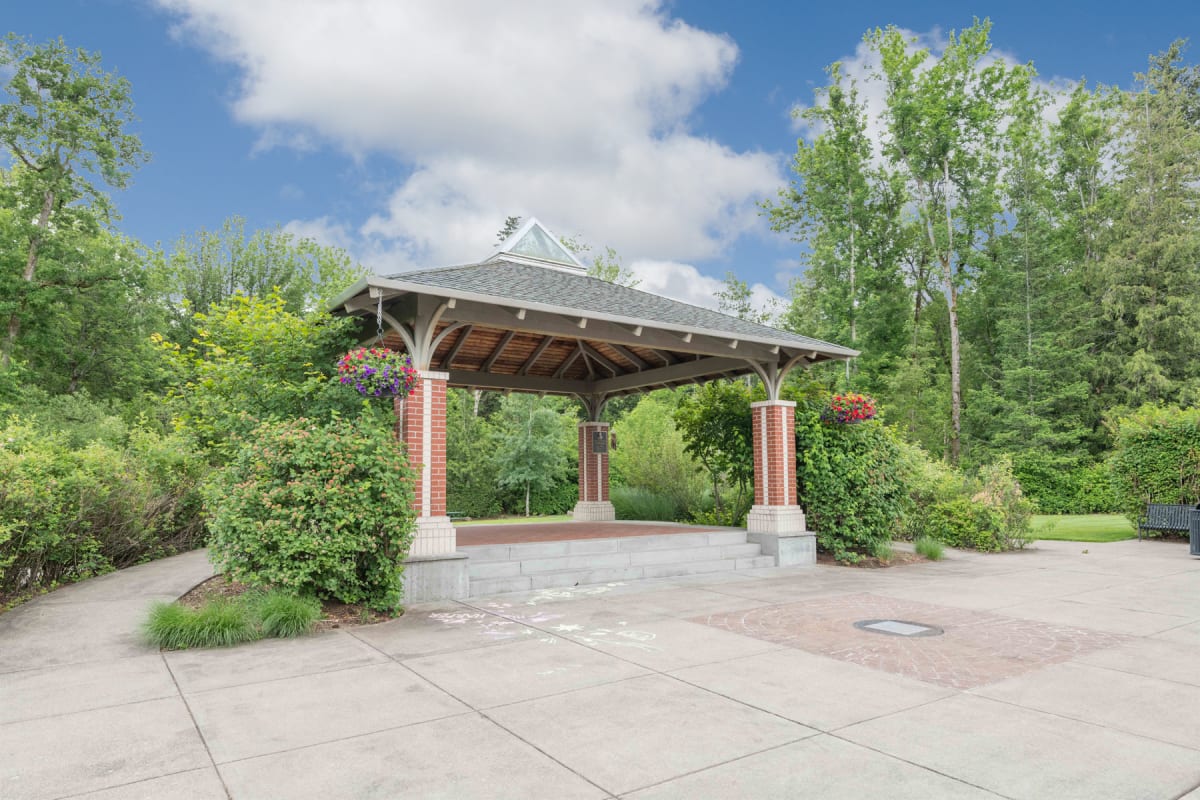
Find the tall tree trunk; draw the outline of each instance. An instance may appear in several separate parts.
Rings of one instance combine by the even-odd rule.
[[[857,338],[856,333],[856,270],[855,227],[853,219],[852,199],[848,188],[846,210],[850,233],[850,256],[849,263],[850,294],[849,313],[851,347],[854,347]],[[846,359],[846,380],[849,382],[851,375],[851,359]]]
[[[530,483],[526,481],[525,492],[525,515],[527,518],[530,517]]]
[[[946,273],[950,300],[949,311],[951,354],[951,373],[952,427],[950,443],[950,455],[951,463],[957,465],[960,457],[961,416],[962,408],[961,371],[961,358],[957,304],[957,291],[950,273]]]
[[[961,263],[952,269],[951,264],[954,257],[954,243],[951,198],[951,186],[948,157],[943,162],[946,191],[945,214],[947,233],[947,243],[943,263],[949,299],[949,315],[951,346],[951,376],[952,426],[950,448],[951,463],[955,465],[959,463],[960,452],[962,399],[961,384],[961,352],[959,340],[959,327],[957,307],[957,293],[954,270],[961,266]]]
[[[22,277],[26,283],[32,283],[35,274],[38,261],[38,253],[42,234],[48,225],[48,221],[53,207],[55,196],[53,190],[46,190],[44,194],[43,206],[36,224],[36,231],[30,240],[27,261]],[[12,352],[19,334],[21,324],[20,309],[12,313],[8,322],[7,333],[2,352],[0,352],[0,369],[6,370],[10,368]],[[24,307],[24,299],[20,305]]]

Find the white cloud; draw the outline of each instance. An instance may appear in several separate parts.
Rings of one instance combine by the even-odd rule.
[[[637,260],[630,265],[630,269],[640,281],[637,288],[644,291],[665,296],[694,305],[716,310],[718,305],[716,294],[724,288],[724,281],[701,274],[693,265],[673,261],[651,260]],[[786,300],[760,282],[751,285],[751,303],[756,311],[776,311],[786,306]]]
[[[232,109],[236,118],[261,130],[258,148],[313,146],[314,141],[329,143],[357,157],[373,151],[390,154],[412,171],[358,232],[395,263],[436,264],[476,260],[486,254],[507,214],[536,215],[562,235],[580,233],[596,244],[612,245],[629,258],[700,259],[718,254],[743,232],[763,229],[754,204],[784,182],[773,154],[735,151],[690,132],[688,118],[703,99],[724,86],[736,62],[738,49],[727,37],[700,30],[670,16],[662,0],[610,0],[588,3],[533,0],[517,5],[484,0],[425,2],[294,0],[158,0],[178,19],[177,31],[241,70]]]
[[[860,41],[852,53],[840,59],[844,84],[852,81],[857,90],[867,118],[867,136],[874,144],[876,159],[881,157],[879,149],[886,136],[884,113],[886,109],[886,83],[878,76],[881,66],[880,57],[866,41]],[[1075,85],[1073,81],[1057,77],[1046,79],[1035,76],[1034,86],[1048,93],[1049,101],[1042,115],[1049,122],[1056,121],[1058,113],[1066,103]],[[901,28],[900,32],[906,39],[914,40],[912,47],[928,49],[930,57],[920,69],[925,69],[940,57],[949,43],[949,39],[941,28],[936,28],[924,34]],[[806,120],[801,114],[813,105],[804,101],[796,101],[792,106],[792,129],[811,142],[824,131],[823,122]],[[1026,64],[1010,52],[994,47],[980,62],[980,66],[985,67],[998,62],[1011,66]],[[816,102],[824,103],[823,97]]]

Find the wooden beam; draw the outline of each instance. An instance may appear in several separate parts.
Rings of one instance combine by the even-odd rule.
[[[440,366],[443,371],[448,369],[472,332],[473,326],[468,324],[462,330],[455,342],[446,354],[441,361]]]
[[[579,340],[579,346],[583,351],[585,355],[607,370],[614,376],[622,374],[622,370],[601,354],[586,342]]]
[[[649,368],[649,364],[631,351],[619,344],[612,343],[608,343],[608,346],[633,365],[639,371]]]
[[[563,362],[558,368],[554,375],[554,379],[561,379],[565,373],[581,355],[582,351],[577,347]]]
[[[533,376],[509,375],[494,373],[478,373],[472,371],[451,369],[449,373],[449,384],[455,386],[472,386],[503,391],[540,392],[563,395],[588,394],[592,393],[592,383],[588,381]]]
[[[482,365],[480,371],[484,373],[489,373],[492,367],[501,356],[516,334],[516,331],[508,330],[503,337]]]
[[[555,337],[551,336],[545,336],[535,350],[517,372],[518,375],[526,375],[544,352],[550,345],[554,341]]]
[[[595,392],[612,392],[652,385],[663,385],[687,380],[705,375],[720,374],[730,371],[748,371],[749,367],[744,360],[730,357],[708,357],[693,361],[685,361],[669,366],[633,373],[629,373],[595,381]]]

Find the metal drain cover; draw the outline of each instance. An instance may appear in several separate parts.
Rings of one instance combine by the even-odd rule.
[[[907,637],[940,636],[945,632],[939,627],[908,621],[884,619],[882,620],[863,620],[853,623],[855,628],[875,633]]]

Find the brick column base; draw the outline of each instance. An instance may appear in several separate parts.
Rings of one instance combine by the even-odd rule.
[[[615,510],[609,499],[609,424],[602,422],[585,422],[578,425],[579,439],[579,500],[572,513],[574,521],[615,521]]]
[[[446,513],[446,455],[445,451],[446,419],[446,395],[448,372],[419,371],[417,383],[412,394],[404,400],[403,438],[407,446],[410,465],[416,473],[414,507],[417,512],[416,530],[410,553],[410,557],[428,557],[456,553],[456,535],[454,526]]]
[[[796,497],[794,415],[795,403],[787,401],[752,402],[754,468],[755,476],[755,503],[747,517],[748,540],[760,544],[764,554],[775,556],[777,566],[812,564],[816,561],[815,536],[806,530],[805,516]]]

